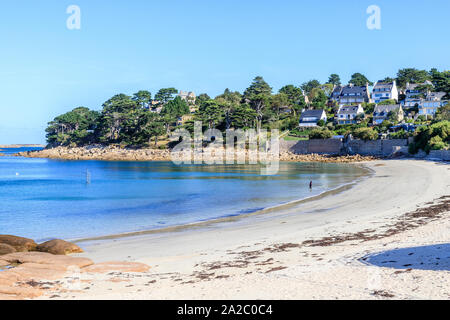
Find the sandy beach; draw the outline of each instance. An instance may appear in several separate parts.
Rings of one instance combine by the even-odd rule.
[[[271,212],[230,221],[207,224],[171,232],[152,233],[135,236],[76,242],[86,252],[75,256],[91,258],[94,262],[115,261],[141,262],[151,266],[147,272],[111,272],[102,274],[85,272],[68,276],[57,286],[50,288],[38,299],[450,299],[450,223],[449,214],[450,168],[446,163],[412,160],[380,160],[364,163],[373,173],[354,186],[338,193]]]

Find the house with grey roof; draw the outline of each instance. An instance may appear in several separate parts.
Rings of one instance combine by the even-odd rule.
[[[391,82],[387,82],[377,81],[374,86],[372,92],[372,98],[373,102],[378,103],[379,103],[385,100],[393,100],[398,101],[398,89],[396,84],[395,80]]]
[[[367,83],[365,86],[356,86],[350,83],[350,84],[343,87],[340,93],[339,98],[339,103],[341,106],[346,105],[355,105],[360,104],[364,102],[368,103],[372,102],[370,96],[369,88]]]
[[[361,105],[360,103],[359,105],[355,106],[354,105],[346,106],[340,106],[338,111],[337,114],[336,120],[338,124],[355,124],[357,121],[357,117],[360,116],[364,116],[364,110]]]
[[[402,121],[404,118],[404,112],[401,105],[400,104],[397,104],[393,105],[376,105],[373,114],[373,123],[378,125],[382,123],[383,121],[388,120],[389,115],[395,115],[396,121]]]
[[[422,88],[425,86],[432,86],[434,85],[428,80],[423,83],[406,83],[405,92],[404,90],[405,98],[402,102],[403,108],[407,109],[412,108],[416,106],[421,104],[421,100],[425,98],[429,91]]]
[[[306,110],[301,113],[299,122],[299,126],[302,127],[313,127],[317,126],[317,122],[321,120],[325,121],[326,123],[327,119],[326,112],[322,109],[317,109],[315,110]]]
[[[335,85],[332,92],[330,96],[330,100],[334,101],[339,102],[340,97],[341,93],[343,87],[340,85]]]
[[[433,117],[438,109],[439,108],[447,104],[449,100],[446,100],[442,99],[446,96],[446,92],[429,92],[424,100],[422,98],[419,104],[419,115],[423,115]]]

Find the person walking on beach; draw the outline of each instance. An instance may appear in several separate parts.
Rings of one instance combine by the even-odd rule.
[[[312,181],[310,181],[309,186],[310,189],[312,189]]]

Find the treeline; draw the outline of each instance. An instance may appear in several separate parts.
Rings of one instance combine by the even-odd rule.
[[[298,127],[299,115],[303,109],[325,109],[331,122],[338,105],[328,99],[335,85],[342,84],[339,75],[331,74],[325,84],[314,79],[297,86],[291,84],[284,86],[275,94],[271,86],[261,77],[257,76],[243,93],[227,89],[213,99],[205,93],[198,95],[194,102],[177,96],[178,90],[174,88],[162,88],[153,97],[149,91],[141,90],[131,96],[123,94],[115,95],[104,103],[101,111],[94,111],[82,106],[57,117],[49,123],[45,133],[50,146],[63,145],[76,146],[96,143],[140,146],[152,144],[157,144],[159,138],[164,138],[177,127],[184,127],[192,132],[194,121],[202,121],[204,128],[215,128],[222,130],[233,128],[245,128],[292,130]],[[441,72],[434,68],[429,71],[407,68],[398,71],[396,78],[386,78],[385,81],[391,81],[395,79],[400,87],[409,83],[420,83],[430,79],[434,86],[433,91],[446,91],[448,96],[450,89],[450,71]],[[361,73],[354,73],[348,82],[356,85],[374,84]],[[373,112],[373,105],[364,106],[367,114]]]

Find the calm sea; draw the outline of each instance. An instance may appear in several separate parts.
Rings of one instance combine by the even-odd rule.
[[[1,150],[6,156],[0,157],[0,234],[10,234],[33,238],[38,241],[54,238],[72,239],[154,229],[252,212],[268,207],[316,195],[352,181],[362,174],[362,169],[349,164],[311,163],[280,163],[279,174],[272,176],[262,176],[258,165],[191,165],[177,166],[169,162],[69,161],[12,157],[12,153],[28,149]],[[313,180],[313,190],[309,189],[309,180]]]

